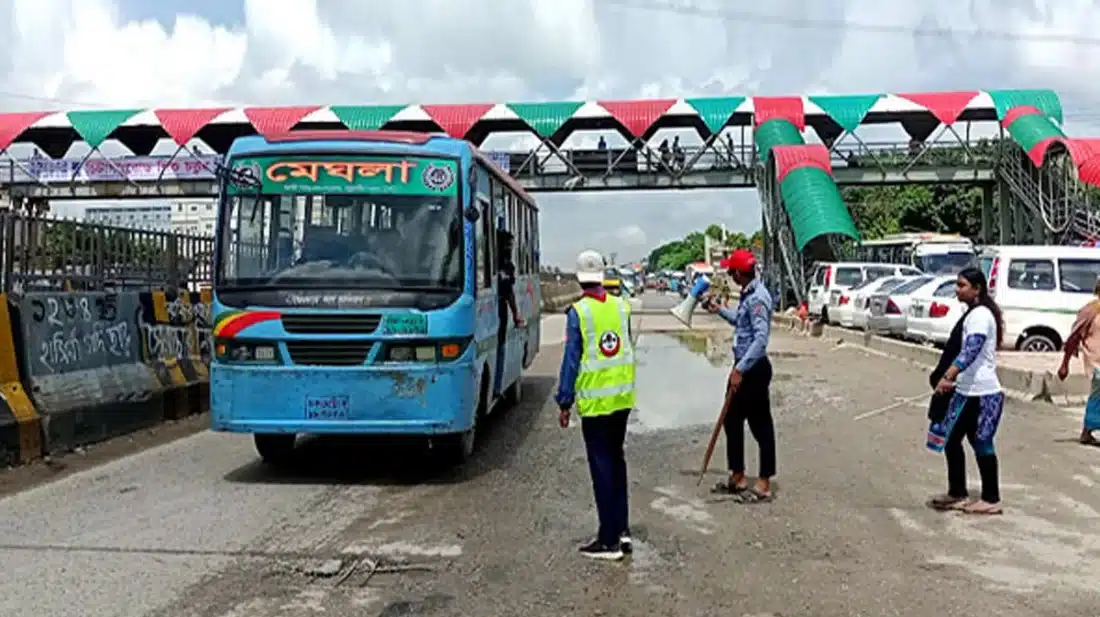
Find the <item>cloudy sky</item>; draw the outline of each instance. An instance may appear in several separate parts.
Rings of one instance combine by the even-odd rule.
[[[887,4],[879,0],[776,0],[764,4],[727,0],[417,0],[408,2],[349,0],[5,0],[0,13],[0,106],[3,110],[113,106],[128,107],[269,104],[320,104],[429,103],[772,94],[887,92],[987,88],[1052,88],[1061,93],[1070,131],[1100,133],[1100,2],[1093,0],[912,0]],[[641,256],[659,242],[717,221],[750,233],[759,226],[759,204],[751,191],[624,194],[550,195],[542,196],[544,260],[566,265],[580,249],[591,246],[626,257]],[[1011,35],[973,36],[974,28]],[[504,135],[485,147],[510,143]]]

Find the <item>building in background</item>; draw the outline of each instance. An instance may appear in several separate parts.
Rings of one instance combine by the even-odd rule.
[[[214,203],[210,200],[190,200],[168,203],[133,205],[91,206],[84,209],[84,222],[116,227],[165,232],[206,237],[213,236],[216,216]]]
[[[172,230],[172,206],[165,204],[144,204],[140,205],[92,206],[85,208],[84,215],[85,222],[115,227],[154,231],[162,231],[166,232]]]
[[[205,237],[213,235],[216,221],[216,209],[213,200],[190,200],[174,202],[171,206],[171,230],[175,233]]]

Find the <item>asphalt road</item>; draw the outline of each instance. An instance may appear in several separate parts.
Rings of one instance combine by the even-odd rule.
[[[636,555],[621,564],[589,563],[575,551],[595,531],[595,515],[579,429],[560,430],[550,397],[560,355],[562,316],[546,317],[542,352],[528,375],[524,404],[495,418],[474,461],[462,470],[440,473],[424,463],[420,451],[355,441],[317,440],[304,444],[291,471],[276,474],[258,465],[249,438],[203,432],[0,500],[0,614],[46,617],[517,616],[905,616],[962,615],[1096,617],[1100,600],[1100,493],[1100,450],[1072,444],[1080,423],[1079,411],[1010,402],[1000,438],[1006,514],[978,519],[932,512],[921,504],[944,484],[943,459],[924,450],[924,408],[910,405],[861,421],[852,417],[927,390],[924,370],[867,352],[776,331],[770,350],[776,373],[772,394],[780,439],[778,491],[775,503],[749,506],[711,498],[706,488],[721,478],[722,447],[702,488],[694,474],[717,411],[728,363],[728,328],[706,315],[696,325],[716,332],[688,334],[661,310],[639,313],[639,403],[628,440]],[[642,306],[664,308],[678,301],[646,294]]]

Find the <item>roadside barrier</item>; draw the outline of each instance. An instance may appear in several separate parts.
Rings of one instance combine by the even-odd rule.
[[[574,281],[568,282],[542,282],[541,286],[542,294],[542,300],[541,307],[543,312],[556,312],[566,308],[581,297],[581,290],[579,285]]]
[[[41,292],[4,296],[0,302],[0,387],[3,393],[3,405],[0,409],[0,461],[9,464],[22,463],[128,433],[204,410],[208,399],[209,303],[203,293],[175,292]]]

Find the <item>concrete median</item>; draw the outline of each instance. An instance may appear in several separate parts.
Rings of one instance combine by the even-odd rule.
[[[802,321],[793,315],[775,315],[773,320],[777,325],[808,335],[828,340],[861,346],[890,356],[909,361],[929,369],[937,363],[941,352],[936,348],[898,340],[866,332]],[[998,368],[998,375],[1004,389],[1012,395],[1030,400],[1050,402],[1061,405],[1081,404],[1090,392],[1091,382],[1086,376],[1079,374],[1070,375],[1063,383],[1053,371],[1013,366],[1001,361]]]
[[[558,312],[562,311],[581,297],[581,289],[576,280],[541,282],[541,291],[542,295],[541,310],[547,313]]]

